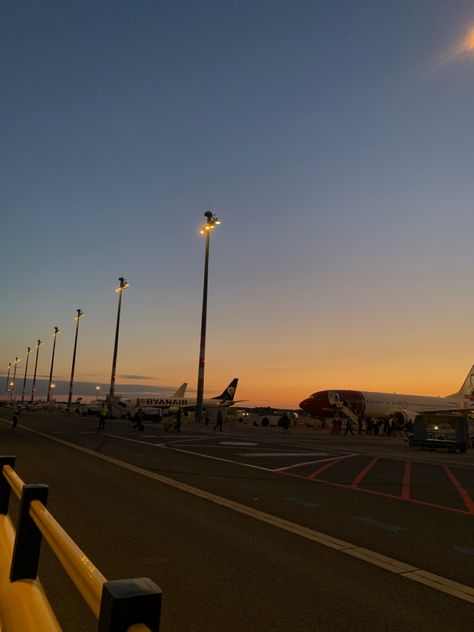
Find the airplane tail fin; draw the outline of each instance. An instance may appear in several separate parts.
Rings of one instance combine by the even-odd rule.
[[[187,386],[187,383],[185,382],[180,386],[172,396],[172,398],[177,399],[179,399],[184,398]]]
[[[223,392],[223,393],[218,396],[211,398],[213,399],[225,401],[233,401],[236,389],[237,388],[238,378],[234,378],[228,386]]]
[[[448,398],[457,399],[466,399],[474,396],[474,364],[470,370],[460,390],[456,393],[448,396]]]

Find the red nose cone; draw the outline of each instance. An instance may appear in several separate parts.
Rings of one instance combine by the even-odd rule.
[[[308,404],[309,400],[307,399],[306,399],[301,402],[300,401],[299,407],[306,412],[308,412]]]

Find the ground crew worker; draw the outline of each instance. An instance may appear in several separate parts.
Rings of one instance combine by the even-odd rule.
[[[107,403],[103,402],[99,410],[99,424],[98,429],[105,429],[105,422],[108,412],[108,408]]]

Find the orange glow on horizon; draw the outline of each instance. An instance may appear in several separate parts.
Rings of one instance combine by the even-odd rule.
[[[472,52],[474,51],[474,26],[472,26],[469,30],[467,35],[464,41],[463,50],[463,51],[467,53]]]

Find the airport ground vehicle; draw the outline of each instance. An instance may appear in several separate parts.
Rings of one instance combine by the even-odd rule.
[[[456,412],[450,413],[427,413],[418,415],[415,419],[413,426],[413,431],[409,437],[409,445],[412,446],[430,450],[445,449],[451,452],[459,451],[464,454],[470,445],[472,438],[469,437],[470,418],[468,413]]]
[[[298,416],[297,413],[287,411],[272,411],[272,413],[265,414],[259,417],[257,422],[254,424],[262,427],[275,426],[279,426],[280,419],[285,412],[286,412],[289,417],[292,425],[294,424]]]

